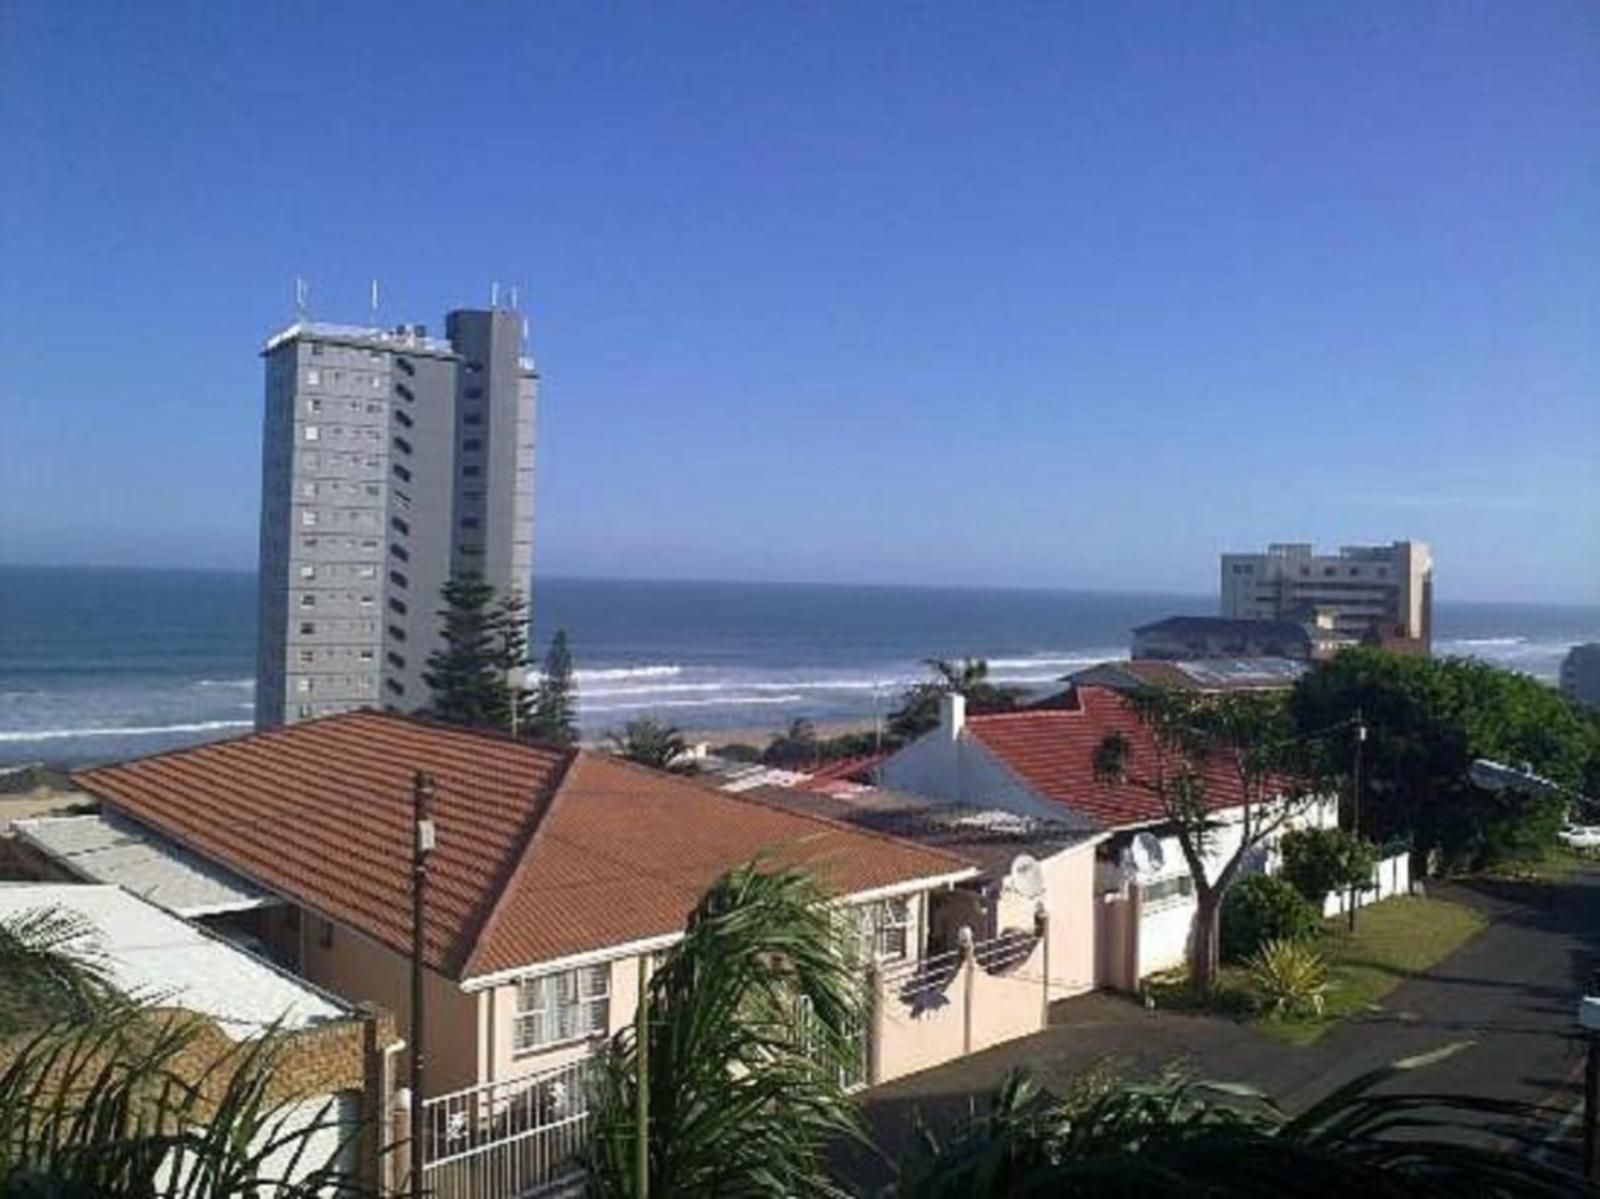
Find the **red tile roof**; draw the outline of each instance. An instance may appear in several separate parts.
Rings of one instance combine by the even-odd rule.
[[[1122,694],[1105,687],[1075,687],[1031,708],[1015,712],[970,716],[965,730],[1035,793],[1109,828],[1151,823],[1165,818],[1159,798],[1138,783],[1153,762],[1152,737]],[[1129,782],[1108,783],[1095,779],[1093,763],[1097,747],[1112,732],[1120,733],[1130,742]],[[1234,806],[1244,801],[1237,777],[1220,762],[1206,771],[1208,801],[1214,809]]]
[[[403,952],[409,952],[411,779],[417,769],[433,777],[437,849],[430,860],[425,959],[456,979],[527,965],[678,930],[701,891],[720,873],[761,853],[812,869],[835,892],[845,894],[962,871],[968,864],[956,857],[716,791],[697,782],[632,766],[584,751],[556,750],[391,714],[360,712],[76,773],[77,783],[109,805],[253,880]]]

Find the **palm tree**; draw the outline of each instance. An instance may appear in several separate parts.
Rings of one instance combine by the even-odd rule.
[[[858,1116],[845,1091],[841,1066],[854,1056],[865,1005],[849,939],[821,890],[805,875],[791,871],[766,872],[753,865],[733,871],[715,883],[694,909],[683,940],[667,956],[648,984],[648,1182],[651,1195],[783,1196],[844,1194],[823,1168],[823,1152],[840,1138],[859,1136]],[[592,1193],[619,1198],[637,1194],[635,1117],[639,1080],[636,1030],[624,1030],[610,1045],[596,1090],[590,1162]]]
[[[8,1041],[0,1058],[0,1195],[112,1199],[221,1199],[260,1193],[292,1199],[370,1195],[339,1164],[356,1132],[336,1119],[332,1104],[312,1114],[273,1081],[280,1040],[274,1031],[247,1043],[230,1043],[208,1022],[190,1013],[146,1008],[112,989],[104,961],[91,949],[86,922],[61,910],[45,909],[0,922],[0,996],[18,1003],[11,1015],[28,1028]]]
[[[975,714],[1007,711],[1016,708],[1026,694],[1022,689],[993,683],[989,679],[989,663],[983,658],[950,659],[935,657],[924,660],[934,677],[914,685],[903,693],[900,707],[888,717],[889,732],[896,738],[907,740],[917,737],[937,726],[939,719],[939,705],[943,696],[953,693],[965,696],[969,710]]]
[[[659,769],[670,769],[688,754],[688,746],[680,730],[673,726],[663,724],[649,717],[642,717],[625,723],[621,729],[612,731],[607,737],[608,747],[613,754],[638,764]]]
[[[896,1194],[902,1199],[1008,1199],[1019,1196],[1169,1199],[1229,1196],[1244,1199],[1445,1199],[1466,1194],[1512,1199],[1595,1199],[1600,1190],[1566,1171],[1538,1163],[1493,1141],[1507,1137],[1535,1146],[1538,1126],[1526,1122],[1540,1111],[1531,1105],[1447,1095],[1371,1093],[1380,1083],[1457,1051],[1458,1045],[1369,1072],[1291,1118],[1253,1088],[1170,1077],[1150,1084],[1107,1084],[1067,1101],[1052,1099],[1020,1073],[1008,1078],[987,1114],[975,1120],[946,1146],[928,1135],[922,1158],[904,1172]],[[1474,1141],[1471,1128],[1486,1117],[1495,1119],[1494,1136]]]

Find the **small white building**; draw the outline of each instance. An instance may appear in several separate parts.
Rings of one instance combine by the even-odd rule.
[[[1142,977],[1183,963],[1197,910],[1194,880],[1158,798],[1147,789],[1127,782],[1111,783],[1094,777],[1095,752],[1109,733],[1121,733],[1138,754],[1150,736],[1120,693],[1100,687],[1076,687],[1035,707],[1007,713],[967,716],[963,696],[945,696],[939,726],[884,761],[877,770],[883,785],[946,803],[1005,809],[1098,835],[1094,911],[1051,911],[1051,919],[1093,939],[1096,984],[1132,990]],[[1204,866],[1208,878],[1215,878],[1240,845],[1246,809],[1238,778],[1218,762],[1207,776],[1207,796],[1218,824]],[[1293,826],[1335,826],[1338,814],[1336,798],[1325,796],[1301,801],[1272,840],[1257,847],[1247,870],[1275,870],[1274,838]],[[1253,817],[1277,818],[1259,807]]]

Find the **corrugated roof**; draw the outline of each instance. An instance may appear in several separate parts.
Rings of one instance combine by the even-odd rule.
[[[185,850],[135,822],[108,812],[97,815],[37,818],[17,821],[12,825],[21,838],[76,875],[93,882],[117,885],[183,917],[190,917],[249,909],[277,902],[270,893],[207,860]]]
[[[286,1031],[350,1017],[354,1010],[327,993],[125,891],[111,885],[0,883],[0,919],[54,908],[78,915],[91,928],[87,944],[80,947],[101,954],[114,985],[126,994],[165,1007],[177,1007],[211,1017],[234,1040],[248,1040],[262,1033],[277,1020]]]
[[[425,960],[457,979],[515,968],[679,930],[698,895],[716,876],[762,852],[811,868],[837,893],[853,893],[966,869],[958,858],[720,793],[707,785],[582,751],[557,750],[393,714],[361,711],[77,774],[80,784],[109,804],[220,863],[405,953],[409,948],[411,779],[418,769],[433,777],[437,849],[430,859]]]
[[[1094,775],[1094,753],[1109,733],[1121,733],[1131,747],[1130,775],[1137,781],[1153,762],[1152,738],[1142,721],[1120,693],[1106,688],[1075,687],[1039,706],[1022,711],[968,717],[965,730],[1039,796],[1087,817],[1105,828],[1148,824],[1165,818],[1159,798],[1136,781],[1101,782]],[[1213,808],[1236,806],[1245,799],[1237,777],[1218,761],[1206,770],[1207,800]]]

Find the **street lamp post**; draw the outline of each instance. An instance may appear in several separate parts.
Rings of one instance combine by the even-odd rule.
[[[1358,840],[1360,835],[1362,761],[1367,732],[1362,710],[1358,707],[1356,715],[1355,740],[1352,774],[1352,838]],[[1359,893],[1356,881],[1352,877],[1348,899],[1348,930],[1353,933],[1356,926],[1356,910]]]
[[[433,789],[432,779],[422,771],[416,771],[413,780],[411,994],[410,1133],[410,1188],[412,1199],[423,1197],[424,1127],[423,1083],[425,1070],[424,1033],[425,998],[424,993],[424,921],[428,855],[435,846],[435,831],[429,810]]]

